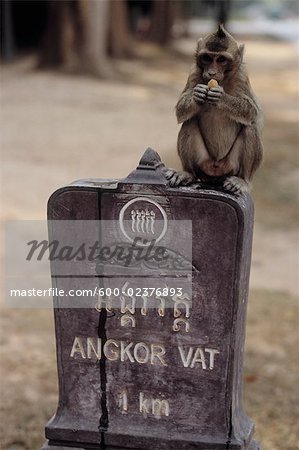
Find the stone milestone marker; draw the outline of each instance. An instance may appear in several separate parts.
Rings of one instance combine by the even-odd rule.
[[[82,251],[66,268],[57,260],[51,262],[53,287],[66,291],[87,288],[93,290],[94,296],[66,298],[58,295],[54,298],[59,387],[59,402],[56,414],[46,426],[47,442],[42,449],[145,449],[258,450],[258,444],[252,438],[254,425],[243,411],[241,398],[243,355],[253,219],[252,203],[249,196],[236,197],[219,191],[188,188],[168,189],[163,173],[163,165],[157,153],[147,149],[136,170],[123,180],[87,180],[78,182],[54,192],[49,201],[48,212],[50,241],[55,239],[73,246],[79,242],[99,242],[99,258],[85,258]],[[130,250],[138,238],[128,265],[117,257],[117,249]],[[149,249],[147,258],[137,259],[143,250]],[[150,258],[158,248],[162,249],[156,258]],[[155,249],[148,244],[155,238]],[[109,254],[112,258],[100,259]]]

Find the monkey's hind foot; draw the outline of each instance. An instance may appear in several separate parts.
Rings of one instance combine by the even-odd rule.
[[[226,179],[223,184],[223,188],[227,191],[232,193],[236,195],[240,195],[250,191],[250,185],[244,180],[240,178],[235,176],[231,176]]]
[[[167,169],[165,173],[165,176],[167,180],[170,187],[186,186],[191,184],[195,181],[193,177],[189,173],[182,171],[184,172],[178,172],[173,169]]]

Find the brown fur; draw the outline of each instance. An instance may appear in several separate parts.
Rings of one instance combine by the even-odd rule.
[[[184,170],[193,176],[194,181],[201,177],[202,173],[214,177],[231,177],[226,187],[230,189],[232,185],[238,184],[236,191],[246,190],[253,175],[261,163],[263,150],[261,140],[261,132],[262,120],[260,108],[252,91],[245,66],[242,61],[243,53],[243,47],[236,42],[221,26],[218,31],[198,41],[194,64],[192,68],[185,87],[176,106],[177,121],[182,124],[178,137],[178,151]],[[212,103],[206,101],[200,102],[195,99],[196,95],[194,88],[199,85],[206,85],[210,78],[215,78],[220,85],[219,101]],[[202,55],[207,55],[214,58],[210,65],[202,63]],[[225,56],[226,66],[222,67],[218,60],[220,55]],[[211,72],[215,76],[210,76]]]

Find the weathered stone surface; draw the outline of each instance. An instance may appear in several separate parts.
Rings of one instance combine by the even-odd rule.
[[[107,232],[96,228],[94,239],[100,238],[128,241],[130,230],[121,228],[119,219],[132,220],[138,216],[145,227],[151,224],[151,217],[158,218],[162,225],[165,220],[192,220],[192,304],[189,315],[186,304],[163,308],[159,302],[147,310],[124,311],[120,307],[97,310],[92,304],[85,308],[65,308],[61,298],[54,298],[59,385],[59,403],[57,412],[46,428],[46,436],[49,442],[43,449],[90,449],[94,448],[121,449],[147,449],[258,450],[258,444],[252,439],[253,423],[244,413],[242,407],[242,372],[246,309],[250,263],[253,215],[250,196],[237,197],[213,190],[196,190],[191,188],[167,189],[162,165],[156,153],[151,150],[146,153],[137,170],[120,182],[82,181],[57,191],[49,200],[48,220],[114,220],[114,226]],[[88,265],[83,260],[85,279],[53,277],[54,285],[66,289],[77,284],[81,286],[103,286],[108,278],[110,268]],[[160,241],[164,246],[173,248],[187,259],[183,245],[187,235],[183,229],[177,237],[169,226]],[[140,272],[138,268],[119,267],[116,278],[157,273],[163,279],[166,269],[159,267]],[[50,226],[50,236],[55,238],[55,226]],[[140,211],[145,211],[147,215],[140,215]]]

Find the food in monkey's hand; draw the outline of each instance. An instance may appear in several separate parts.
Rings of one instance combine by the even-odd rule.
[[[208,83],[208,88],[211,89],[217,87],[218,87],[218,83],[217,80],[213,79],[211,79]]]

